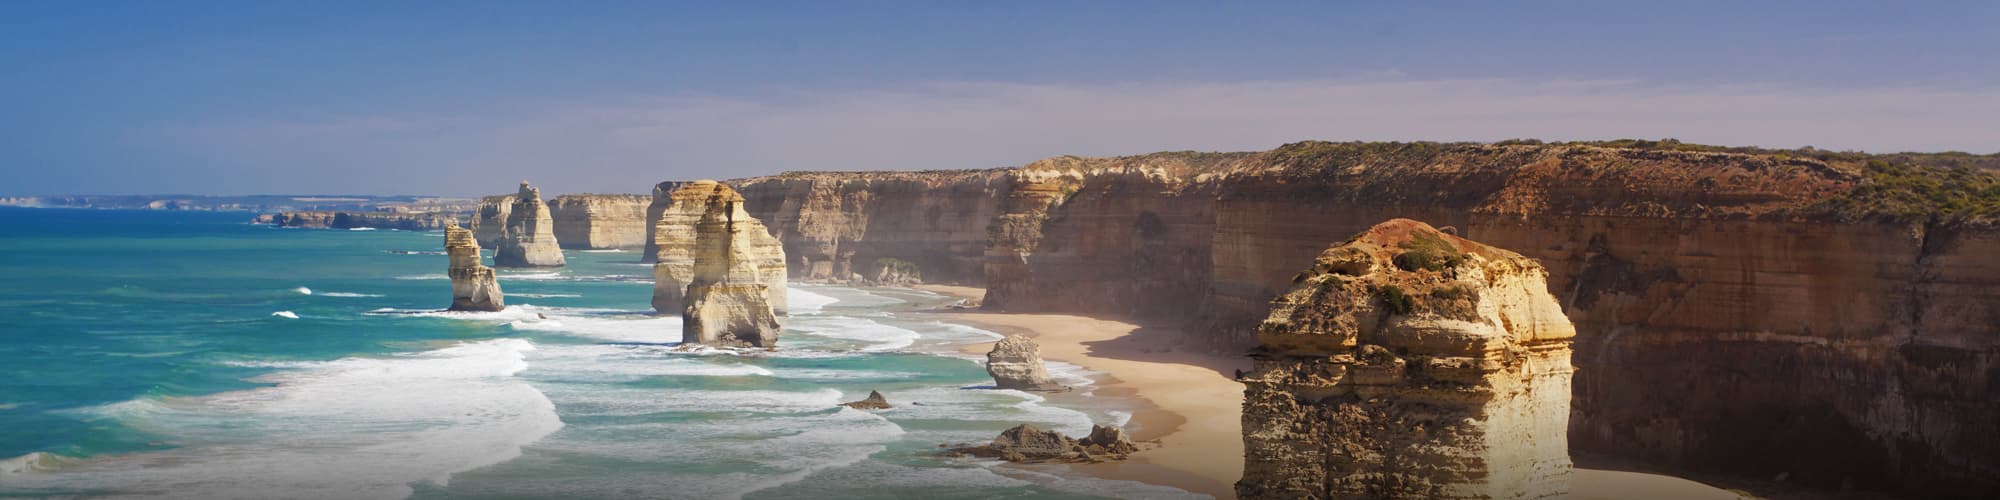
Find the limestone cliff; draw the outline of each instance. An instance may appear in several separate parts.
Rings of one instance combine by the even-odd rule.
[[[646,209],[645,219],[646,239],[641,254],[640,263],[653,263],[657,261],[657,237],[656,230],[666,209],[673,204],[672,193],[687,183],[680,181],[667,181],[656,184],[652,191],[651,200]]]
[[[735,203],[735,210],[742,210],[742,196],[728,186],[711,180],[676,183],[676,188],[666,195],[666,203],[654,225],[655,243],[653,308],[663,314],[677,313],[683,309],[683,297],[696,272],[696,258],[700,239],[699,222],[720,203]],[[745,213],[738,228],[744,228],[740,238],[750,259],[737,265],[753,270],[758,276],[758,282],[766,286],[768,302],[776,315],[784,316],[787,312],[787,273],[783,247],[761,222]]]
[[[482,197],[472,218],[472,227],[476,240],[480,245],[497,248],[505,232],[507,223],[517,196],[512,194]]]
[[[743,198],[731,188],[711,182],[691,185],[683,189],[708,191],[700,220],[696,224],[693,252],[693,274],[682,300],[683,343],[745,347],[775,348],[780,328],[770,298],[782,295],[784,255],[763,224],[743,210]],[[766,281],[773,276],[772,264],[776,266],[777,283]]]
[[[869,265],[886,258],[907,262],[929,282],[983,283],[984,252],[987,245],[987,227],[996,214],[1001,199],[1011,185],[1006,170],[996,170],[902,172],[797,172],[728,182],[742,190],[749,213],[766,222],[782,242],[794,277],[804,280],[845,282],[868,278]]]
[[[559,196],[549,202],[555,236],[561,248],[582,249],[639,249],[645,246],[648,230],[647,209],[650,199],[641,195],[572,194]]]
[[[554,235],[554,223],[547,206],[540,198],[539,191],[527,182],[523,181],[510,209],[495,251],[494,262],[497,267],[561,267],[566,263]]]
[[[744,180],[750,210],[772,224],[796,259],[821,269],[800,276],[833,276],[837,267],[889,257],[917,262],[928,281],[987,283],[989,309],[1126,315],[1185,323],[1209,336],[1156,339],[1234,350],[1253,344],[1252,327],[1324,246],[1390,218],[1410,217],[1456,228],[1459,235],[1521,252],[1549,270],[1549,285],[1578,331],[1571,440],[1574,447],[1661,466],[1765,477],[1787,474],[1794,482],[1827,487],[1883,488],[1943,496],[2000,495],[2000,428],[1990,416],[2000,414],[2000,307],[1989,291],[2000,288],[2000,228],[1993,223],[2000,188],[1971,170],[1924,173],[1904,167],[1969,156],[1991,163],[1993,155],[1871,155],[1810,150],[1778,151],[1625,141],[1590,144],[1299,143],[1254,153],[1167,153],[1115,158],[1056,158],[1013,169],[899,173],[805,173]],[[977,224],[978,232],[929,225],[932,220]]]
[[[494,270],[481,264],[481,250],[471,231],[452,224],[446,228],[445,248],[449,259],[448,274],[452,285],[453,299],[449,311],[498,311],[504,309],[504,295],[498,284]]]
[[[1236,490],[1244,498],[1408,498],[1504,499],[1557,497],[1567,492],[1571,466],[1567,447],[1573,328],[1548,289],[1545,270],[1530,258],[1452,236],[1417,221],[1398,219],[1380,224],[1320,254],[1312,268],[1296,277],[1290,291],[1274,300],[1270,316],[1257,328],[1261,345],[1252,351],[1255,368],[1239,378],[1246,384],[1244,407],[1245,473]]]
[[[276,214],[263,214],[254,219],[253,223],[272,224],[282,227],[345,229],[365,228],[422,231],[438,230],[456,224],[458,219],[455,215],[442,213],[351,212],[341,211],[308,211],[304,212],[287,212]]]

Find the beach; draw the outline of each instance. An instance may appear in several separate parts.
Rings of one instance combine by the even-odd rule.
[[[940,319],[984,328],[1003,334],[1024,334],[1038,341],[1044,359],[1069,363],[1104,374],[1102,395],[1132,397],[1146,403],[1133,417],[1135,441],[1151,444],[1124,462],[1069,466],[1076,471],[1109,479],[1128,480],[1174,487],[1219,498],[1235,498],[1233,486],[1242,473],[1241,403],[1244,386],[1233,379],[1234,370],[1251,368],[1248,359],[1171,348],[1172,342],[1147,342],[1129,335],[1144,328],[1145,335],[1173,339],[1181,333],[1169,328],[1110,319],[1062,314],[1001,313],[966,310],[928,313]],[[1597,500],[1622,499],[1733,499],[1742,497],[1734,492],[1687,479],[1641,472],[1576,468],[1569,498]],[[946,285],[919,285],[920,289],[977,302],[984,295],[981,288]],[[968,345],[967,352],[985,353],[991,344]]]

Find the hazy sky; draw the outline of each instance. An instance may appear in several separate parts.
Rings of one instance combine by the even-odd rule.
[[[668,4],[664,2],[78,2],[0,1],[0,195],[91,193],[318,193],[475,195],[508,192],[519,179],[535,180],[547,192],[645,192],[657,180],[758,175],[790,170],[973,168],[1016,165],[1056,154],[1112,155],[1167,150],[1258,150],[1297,140],[1443,140],[1663,138],[1718,144],[1870,150],[2000,150],[2000,2],[1300,2],[848,2]]]

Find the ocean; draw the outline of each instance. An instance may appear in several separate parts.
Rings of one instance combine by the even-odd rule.
[[[247,224],[248,213],[224,213],[0,208],[0,385],[0,497],[67,496],[221,498],[1115,498],[1188,496],[1172,488],[1086,477],[1059,466],[1026,468],[939,455],[939,444],[980,443],[1021,422],[1082,436],[1094,424],[1126,424],[1133,403],[1093,395],[1091,373],[1057,362],[1049,369],[1079,390],[1054,396],[994,389],[977,356],[961,353],[962,345],[997,340],[991,331],[928,319],[919,313],[954,300],[919,290],[794,284],[779,350],[746,352],[676,349],[681,320],[650,314],[651,272],[633,251],[565,251],[570,266],[555,270],[500,270],[508,310],[491,313],[439,312],[451,299],[441,232],[306,230]],[[879,389],[896,408],[875,413],[836,406],[865,396]]]

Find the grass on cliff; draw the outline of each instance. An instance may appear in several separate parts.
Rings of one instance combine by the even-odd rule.
[[[1852,220],[1876,219],[1903,222],[1959,222],[2000,218],[2000,177],[1968,167],[1939,167],[1894,163],[1882,160],[1870,160],[1863,168],[1862,179],[1852,190],[1818,203],[1815,208]]]
[[[1387,310],[1396,315],[1407,315],[1415,310],[1415,300],[1406,292],[1396,285],[1384,285],[1377,289],[1376,294],[1378,298],[1382,300]]]
[[[1415,232],[1411,240],[1399,244],[1405,250],[1392,258],[1394,265],[1405,271],[1427,270],[1437,272],[1443,272],[1463,264],[1466,256],[1437,234],[1426,232]]]

